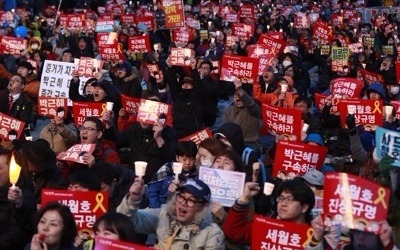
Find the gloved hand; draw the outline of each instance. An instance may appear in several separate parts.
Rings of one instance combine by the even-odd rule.
[[[346,119],[345,123],[346,121],[347,128],[350,132],[355,131],[356,127],[355,118],[354,114],[348,114],[346,118]]]

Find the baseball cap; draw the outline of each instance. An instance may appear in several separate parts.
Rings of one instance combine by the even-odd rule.
[[[196,199],[206,203],[210,202],[211,197],[211,193],[210,189],[207,184],[202,181],[198,179],[188,179],[185,184],[177,189],[177,191],[181,192],[185,192],[185,191],[193,195]]]
[[[324,184],[324,174],[321,172],[317,170],[313,170],[306,172],[303,176],[299,176],[302,178],[312,185],[321,186],[325,185]]]

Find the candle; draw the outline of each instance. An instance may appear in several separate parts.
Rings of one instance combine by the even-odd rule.
[[[11,182],[13,189],[15,186],[16,182],[17,182],[21,171],[21,167],[17,164],[15,160],[15,156],[13,154],[11,159],[9,173],[10,184]]]

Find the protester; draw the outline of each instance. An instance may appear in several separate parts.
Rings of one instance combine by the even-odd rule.
[[[224,244],[224,236],[222,231],[212,220],[210,209],[210,204],[211,192],[208,186],[200,180],[196,179],[188,180],[183,186],[179,187],[173,198],[165,205],[157,209],[149,209],[141,210],[137,207],[140,202],[145,191],[143,180],[137,178],[131,187],[129,193],[124,199],[118,208],[117,212],[128,215],[135,226],[135,232],[144,233],[156,233],[158,242],[156,247],[163,249],[183,249],[191,248],[198,249],[202,248],[207,249],[225,249]]]
[[[39,212],[38,217],[37,228],[37,232],[33,236],[31,242],[25,246],[24,250],[47,249],[53,249],[78,250],[79,248],[73,245],[75,238],[77,234],[76,224],[73,215],[68,207],[57,202],[53,202],[45,205]]]

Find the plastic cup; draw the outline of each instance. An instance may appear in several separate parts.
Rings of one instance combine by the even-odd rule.
[[[136,176],[140,177],[141,178],[145,175],[147,166],[147,162],[141,161],[136,161],[134,162],[135,166],[135,172]]]
[[[106,110],[108,111],[112,111],[113,109],[114,103],[112,102],[106,102]]]
[[[281,91],[282,93],[286,93],[288,88],[288,85],[286,84],[282,84],[281,87]]]
[[[178,180],[179,174],[182,173],[183,167],[183,163],[177,162],[173,162],[172,169],[173,167],[173,172],[175,175],[175,180]]]
[[[274,184],[269,182],[265,182],[264,185],[263,193],[268,196],[270,196],[272,193],[274,189],[275,184],[274,186]]]
[[[393,106],[384,106],[384,111],[386,119],[387,120],[388,120],[393,111]]]
[[[309,128],[309,124],[305,123],[304,122],[302,129],[303,132],[307,132],[308,128]]]
[[[351,115],[356,113],[356,105],[349,105],[347,106],[348,114],[352,114]]]

